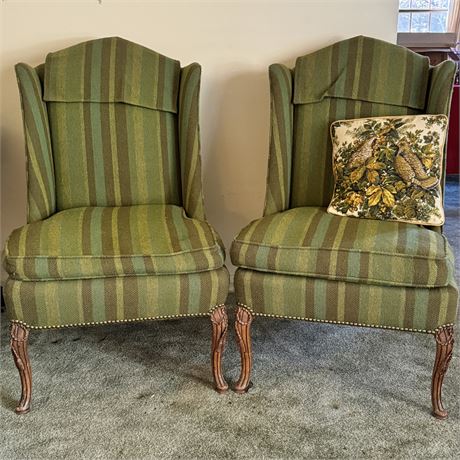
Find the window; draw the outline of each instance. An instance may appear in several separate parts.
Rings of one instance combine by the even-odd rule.
[[[439,33],[443,33],[447,31],[447,26],[449,11],[449,0],[399,0],[398,32],[407,32],[424,33],[428,32]]]

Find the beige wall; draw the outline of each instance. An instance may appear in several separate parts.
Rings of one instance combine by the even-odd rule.
[[[201,102],[201,122],[203,169],[206,209],[210,221],[222,235],[227,248],[236,232],[251,220],[261,215],[264,197],[269,132],[269,95],[267,68],[270,63],[281,62],[292,66],[296,57],[342,39],[361,34],[396,42],[397,0],[303,0],[177,1],[53,0],[4,0],[1,4],[1,102],[0,106],[2,171],[1,218],[1,245],[12,229],[25,223],[26,195],[23,139],[19,101],[13,67],[19,60],[34,65],[43,62],[46,53],[92,38],[117,35],[139,43],[180,60],[183,65],[197,60],[203,67]]]

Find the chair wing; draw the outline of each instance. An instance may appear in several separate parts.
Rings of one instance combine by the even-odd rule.
[[[179,108],[178,123],[182,197],[183,206],[190,217],[205,220],[201,175],[200,137],[199,124],[199,100],[201,76],[201,68],[199,64],[194,63],[183,68],[181,72],[180,88],[179,93]]]
[[[426,113],[433,114],[444,114],[449,115],[453,88],[453,80],[456,68],[455,64],[451,61],[445,61],[430,69],[430,80],[427,98]],[[447,164],[446,163],[447,142],[444,147],[443,165]],[[446,171],[443,167],[442,176],[442,187],[444,188]],[[439,228],[434,227],[433,230],[440,231]]]
[[[42,86],[37,71],[28,65],[21,63],[15,67],[20,92],[26,147],[27,169],[28,204],[27,219],[28,223],[44,219],[53,214],[56,210],[54,166],[52,151],[47,109],[42,99]]]
[[[272,64],[269,69],[271,101],[270,109],[271,113],[270,143],[268,171],[265,204],[265,215],[283,211],[289,208],[292,167],[293,116],[293,106],[292,102],[293,90],[292,71],[283,65],[277,64]]]
[[[430,68],[430,78],[427,97],[426,108],[425,112],[429,114],[444,114],[448,115],[450,110],[451,98],[453,87],[453,80],[456,68],[455,64],[451,61],[445,61]]]

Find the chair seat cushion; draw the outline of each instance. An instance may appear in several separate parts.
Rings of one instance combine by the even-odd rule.
[[[266,216],[251,223],[235,238],[231,250],[231,258],[234,265],[259,271],[381,285],[421,287],[447,286],[450,273],[453,269],[453,255],[447,242],[442,234],[413,224],[342,217],[328,214],[325,208],[317,207],[298,207],[287,211]]]
[[[44,280],[79,279],[136,275],[160,275],[194,273],[217,269],[223,266],[225,256],[217,235],[207,222],[188,218],[182,207],[171,205],[140,205],[119,207],[83,207],[64,210],[42,221],[31,223],[13,231],[5,246],[5,267],[11,278],[25,280]]]

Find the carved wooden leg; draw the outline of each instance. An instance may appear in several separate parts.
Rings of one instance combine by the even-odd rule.
[[[442,402],[442,388],[444,377],[449,365],[452,356],[454,340],[453,335],[453,326],[444,326],[436,332],[435,338],[436,342],[436,357],[432,377],[432,399],[433,415],[440,419],[446,419],[448,414],[444,408]]]
[[[32,378],[31,369],[27,346],[28,341],[29,331],[26,327],[18,323],[13,322],[11,326],[11,340],[10,345],[15,363],[20,375],[22,390],[21,398],[19,404],[15,409],[16,413],[21,414],[27,413],[30,409],[32,388]]]
[[[222,393],[228,390],[228,385],[225,380],[222,371],[222,357],[225,345],[228,327],[228,319],[225,305],[222,305],[213,310],[211,317],[213,331],[212,338],[212,350],[211,355],[213,376],[215,384],[216,391]]]
[[[252,365],[252,349],[250,329],[253,318],[253,315],[251,311],[243,306],[237,304],[235,327],[238,342],[240,350],[241,360],[241,371],[239,379],[235,386],[234,391],[237,393],[243,393],[247,392],[250,386],[250,377]]]

